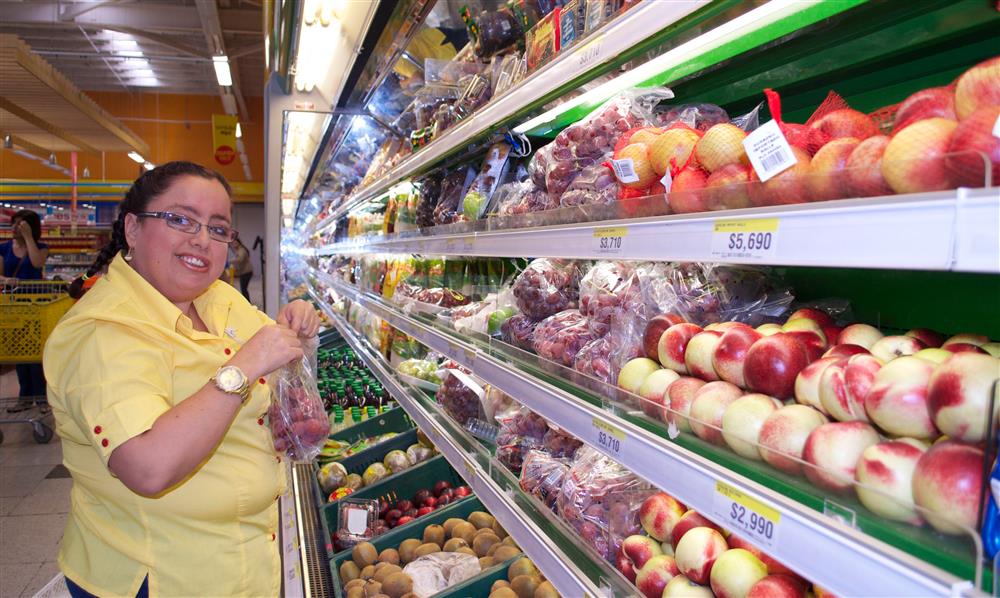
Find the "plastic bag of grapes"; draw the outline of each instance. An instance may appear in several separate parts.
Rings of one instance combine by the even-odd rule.
[[[275,449],[284,454],[294,462],[309,462],[318,455],[326,440],[330,430],[330,423],[319,394],[313,373],[307,357],[276,370],[270,377],[269,384],[272,390],[272,401],[268,410],[268,418]]]

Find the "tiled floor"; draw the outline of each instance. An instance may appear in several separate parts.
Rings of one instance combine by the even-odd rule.
[[[59,573],[55,561],[68,510],[71,481],[61,463],[62,454],[58,437],[54,436],[48,444],[37,444],[32,437],[30,426],[25,424],[3,424],[0,428],[4,436],[0,449],[0,598],[14,598],[20,596],[33,596]],[[17,396],[17,384],[14,372],[6,369],[0,377],[0,397]],[[0,411],[0,419],[8,418],[8,414]]]

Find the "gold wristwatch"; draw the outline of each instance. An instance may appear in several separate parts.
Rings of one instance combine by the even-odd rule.
[[[241,403],[245,403],[250,393],[250,386],[249,379],[240,368],[232,365],[225,365],[220,368],[211,380],[219,390],[225,393],[238,395],[241,399]]]

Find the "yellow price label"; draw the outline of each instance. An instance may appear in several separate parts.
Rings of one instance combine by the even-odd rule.
[[[762,218],[758,219],[746,219],[716,220],[714,224],[714,233],[724,233],[777,232],[779,223],[779,218]]]
[[[598,447],[616,456],[621,454],[625,437],[624,432],[615,426],[597,418],[592,418],[592,424],[595,429],[595,438]]]
[[[593,231],[593,238],[599,238],[624,237],[628,234],[628,227],[605,227],[603,228],[595,228]]]
[[[781,515],[776,509],[721,481],[716,481],[713,513],[726,522],[726,527],[742,534],[749,540],[762,547],[773,548],[777,542]]]

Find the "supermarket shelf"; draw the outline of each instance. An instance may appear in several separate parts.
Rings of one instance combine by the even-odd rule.
[[[943,571],[733,472],[724,467],[548,383],[525,373],[486,353],[473,345],[402,314],[373,295],[360,292],[348,285],[317,273],[323,283],[355,301],[406,334],[466,366],[484,380],[519,400],[526,406],[657,486],[668,491],[691,508],[710,516],[717,512],[721,494],[717,483],[722,482],[775,513],[775,540],[768,550],[772,556],[815,583],[838,595],[895,596],[940,596],[974,592],[972,583]],[[619,440],[616,450],[600,441],[599,434],[610,434]]]
[[[462,476],[479,499],[558,590],[563,596],[600,596],[609,594],[608,589],[594,584],[576,565],[572,559],[558,549],[542,530],[526,518],[507,493],[481,469],[481,465],[471,459],[468,450],[454,442],[453,435],[416,403],[407,390],[384,366],[384,362],[373,355],[341,317],[328,312],[336,328],[398,403],[428,436],[457,472]]]
[[[709,213],[658,217],[436,236],[393,235],[365,237],[318,248],[317,255],[370,253],[374,252],[469,256],[700,261],[779,265],[941,270],[1000,273],[1000,188],[958,190],[874,199],[862,199]],[[728,237],[729,232],[716,232],[716,224],[727,220],[758,221],[762,219],[777,219],[771,252],[759,252],[757,257],[734,255],[719,247],[719,237]],[[618,246],[606,247],[609,235],[618,238]]]

